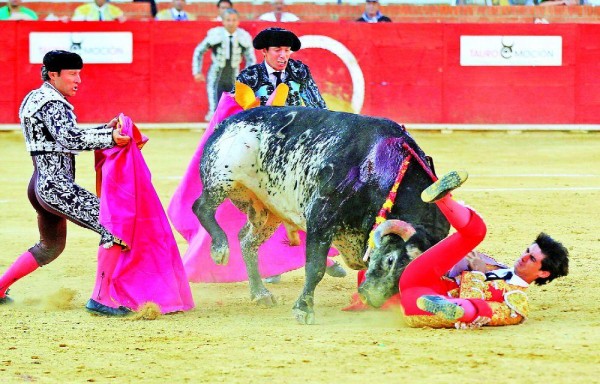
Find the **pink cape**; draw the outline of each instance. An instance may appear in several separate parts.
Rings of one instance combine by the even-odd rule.
[[[227,265],[216,265],[210,256],[211,237],[200,224],[198,219],[192,211],[192,204],[202,193],[202,184],[199,173],[199,165],[205,143],[214,131],[216,125],[226,118],[243,110],[237,103],[231,93],[223,93],[216,111],[205,132],[180,184],[170,202],[168,209],[168,215],[177,231],[188,241],[189,245],[188,249],[184,256],[184,266],[189,280],[193,282],[233,282],[244,281],[248,279],[245,265],[242,256],[238,237],[238,233],[247,220],[246,215],[235,207],[228,199],[217,208],[216,219],[227,235],[230,251],[230,257]],[[303,267],[305,263],[305,234],[300,232],[301,246],[290,246],[284,225],[281,225],[271,237],[260,246],[258,253],[258,262],[259,272],[262,277],[267,277],[280,274]],[[332,250],[329,254],[337,254]]]
[[[96,169],[101,172],[100,223],[129,246],[130,250],[121,252],[121,257],[113,274],[110,288],[111,296],[120,304],[136,310],[146,302],[153,302],[159,305],[162,313],[190,310],[195,306],[176,242],[164,210],[151,182],[151,174],[137,145],[147,142],[147,138],[143,136],[129,118],[121,114],[120,118],[123,123],[122,132],[133,139],[125,146],[96,151]]]

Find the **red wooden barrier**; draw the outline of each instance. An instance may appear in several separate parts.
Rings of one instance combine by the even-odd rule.
[[[600,24],[553,24],[545,25],[523,24],[382,24],[374,25],[350,22],[334,23],[298,23],[285,25],[300,35],[322,35],[341,43],[355,58],[364,77],[364,102],[360,113],[387,117],[399,122],[422,123],[593,124],[600,122]],[[86,64],[83,71],[83,83],[77,96],[72,99],[80,122],[102,122],[120,112],[125,112],[138,122],[201,122],[207,107],[204,83],[194,83],[191,73],[191,57],[195,46],[216,23],[204,22],[131,22],[126,23],[86,22],[3,22],[0,63],[0,123],[18,123],[17,109],[26,92],[40,85],[39,64],[29,64],[29,32],[131,31],[133,35],[133,64]],[[459,65],[460,35],[550,35],[562,37],[562,66],[516,67],[466,67]],[[325,49],[306,48],[292,56],[308,63],[319,86],[331,107],[349,109],[359,87],[353,86],[349,69],[337,55]],[[241,25],[253,35],[270,24],[258,22],[246,22]],[[206,55],[205,66],[211,61]]]

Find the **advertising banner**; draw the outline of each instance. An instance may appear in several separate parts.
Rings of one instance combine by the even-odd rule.
[[[460,36],[460,64],[464,66],[562,66],[562,36],[517,36],[507,35],[505,36]]]
[[[132,63],[133,59],[133,36],[131,32],[31,32],[29,35],[29,62],[32,64],[42,63],[43,56],[47,51],[57,49],[71,51],[79,54],[85,63],[94,64],[103,64]]]

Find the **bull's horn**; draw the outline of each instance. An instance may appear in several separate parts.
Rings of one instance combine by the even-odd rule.
[[[400,220],[386,220],[376,228],[373,239],[377,249],[380,246],[382,237],[388,234],[395,234],[401,237],[405,242],[416,232],[412,225],[404,221]]]

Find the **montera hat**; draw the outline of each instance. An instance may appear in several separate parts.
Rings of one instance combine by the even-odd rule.
[[[282,47],[280,46],[291,47],[291,51],[298,51],[301,47],[301,43],[298,37],[292,32],[283,28],[271,27],[262,31],[254,38],[253,43],[254,48],[258,50],[271,47]]]
[[[53,50],[46,53],[43,58],[43,64],[47,71],[52,72],[59,72],[64,69],[76,69],[78,70],[83,68],[83,62],[81,57],[76,53],[71,52],[63,50]]]

